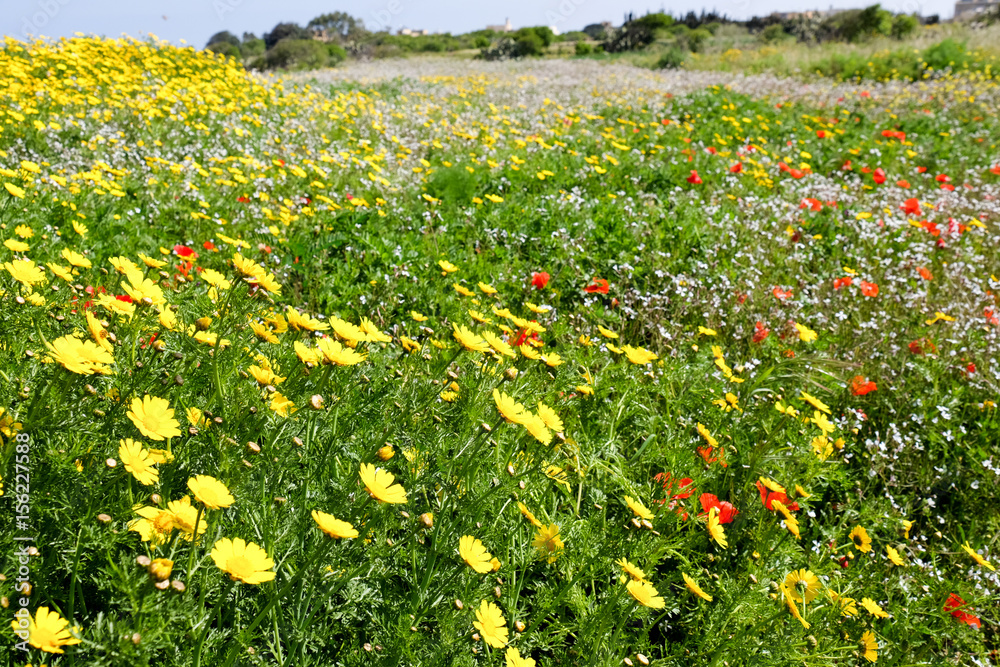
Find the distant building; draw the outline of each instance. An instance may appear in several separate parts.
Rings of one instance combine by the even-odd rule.
[[[490,25],[486,26],[486,30],[504,33],[513,31],[512,25],[508,17],[504,25]]]
[[[960,0],[955,3],[954,19],[966,19],[996,9],[1000,4],[1000,0],[968,0],[964,1]]]
[[[430,34],[429,30],[423,29],[416,29],[402,28],[397,31],[397,35],[406,36],[425,36]]]

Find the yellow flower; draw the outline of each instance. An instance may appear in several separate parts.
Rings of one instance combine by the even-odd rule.
[[[493,568],[491,561],[493,557],[486,549],[482,542],[473,536],[466,535],[460,538],[459,547],[459,554],[468,565],[476,572],[482,574],[491,572]]]
[[[543,525],[535,516],[521,501],[517,503],[519,509],[522,514],[531,524],[537,528],[543,528]]]
[[[563,432],[564,428],[563,423],[558,415],[554,410],[543,403],[539,402],[538,405],[538,415],[544,423],[546,427],[557,433]]]
[[[690,577],[685,573],[682,572],[682,577],[688,590],[693,594],[709,602],[713,601],[713,597],[702,590],[700,586]]]
[[[148,567],[149,574],[159,581],[168,580],[172,572],[173,561],[165,558],[152,559]]]
[[[530,434],[543,444],[547,445],[551,443],[553,436],[546,426],[543,420],[529,411],[524,410],[525,420],[523,424]]]
[[[295,330],[304,331],[325,331],[331,328],[329,324],[304,314],[301,314],[289,305],[286,314],[287,321],[289,327]]]
[[[524,343],[518,348],[522,356],[531,360],[537,360],[541,358],[540,353],[532,347],[526,343]]]
[[[478,282],[478,286],[481,291],[485,294],[490,295],[496,294],[497,290],[490,285],[482,282]]]
[[[23,198],[26,192],[21,188],[9,182],[5,182],[4,186],[10,195],[16,198]]]
[[[75,220],[72,222],[72,226],[75,232],[81,236],[85,236],[89,230],[87,226]]]
[[[414,310],[410,310],[410,314],[414,321],[419,322],[424,322],[428,320],[428,318],[422,314]]]
[[[708,513],[707,520],[707,526],[710,536],[723,548],[727,548],[728,544],[724,530],[719,521],[719,507],[711,507]]]
[[[22,253],[27,252],[31,249],[28,243],[14,239],[8,239],[4,241],[4,245],[13,252],[18,253]]]
[[[832,433],[835,428],[834,426],[823,413],[818,410],[814,410],[814,416],[808,420],[813,423],[826,435]]]
[[[53,360],[71,372],[83,375],[101,374],[108,375],[112,372],[108,365],[114,363],[115,359],[106,349],[90,341],[81,340],[71,335],[66,335],[46,344]]]
[[[506,645],[508,638],[508,632],[502,612],[496,605],[488,601],[482,601],[476,612],[476,619],[473,623],[474,627],[480,632],[484,641],[490,646],[496,648],[502,648]]]
[[[131,409],[127,414],[133,423],[144,436],[157,441],[180,436],[179,423],[174,417],[174,412],[169,406],[169,402],[162,398],[147,395],[142,398],[133,398],[131,405]]]
[[[807,569],[799,569],[791,572],[787,574],[784,580],[784,587],[791,599],[797,602],[803,602],[808,603],[812,602],[818,594],[821,588],[819,580],[814,573]]]
[[[716,336],[717,332],[715,330],[702,326],[698,326],[698,332],[700,335],[711,336]]]
[[[516,356],[511,346],[506,343],[498,336],[490,332],[484,332],[482,338],[497,352],[503,355],[514,359]]]
[[[646,576],[644,572],[635,565],[631,563],[625,558],[622,558],[616,561],[616,562],[632,580],[638,581],[642,581],[646,580]]]
[[[847,617],[858,615],[857,602],[852,598],[841,595],[832,590],[828,589],[827,594],[829,598],[840,606],[841,610],[841,615]]]
[[[632,364],[639,365],[644,365],[650,363],[658,358],[656,354],[641,347],[633,347],[629,345],[623,345],[621,349]]]
[[[203,504],[207,509],[220,509],[230,507],[235,501],[226,486],[221,482],[213,477],[206,475],[198,475],[188,479],[187,486],[197,500]]]
[[[230,539],[223,538],[216,542],[210,554],[218,568],[229,574],[232,579],[254,585],[273,580],[277,574],[272,570],[274,562],[261,547],[251,542],[247,543],[241,538]]]
[[[634,600],[643,606],[654,609],[662,609],[665,605],[665,601],[659,594],[655,587],[650,582],[631,580],[626,585],[627,592]]]
[[[44,271],[31,260],[15,260],[11,262],[5,262],[3,266],[15,281],[19,282],[27,286],[31,286],[37,284],[44,284],[47,280]]]
[[[530,420],[531,414],[527,412],[522,404],[517,402],[511,397],[495,388],[493,391],[493,398],[500,413],[507,422],[525,425]]]
[[[909,540],[909,533],[913,526],[915,522],[908,520],[902,520],[904,531],[904,538]]]
[[[868,661],[873,663],[877,662],[877,654],[878,644],[874,634],[871,630],[867,630],[862,635],[860,639],[860,646],[863,653],[863,657]]]
[[[323,356],[328,362],[342,366],[351,366],[359,364],[367,359],[367,355],[359,353],[349,348],[345,348],[339,342],[329,338],[323,338],[318,341],[317,345]]]
[[[799,323],[795,323],[795,326],[799,334],[800,340],[804,342],[811,342],[817,340],[818,336],[816,332]]]
[[[153,466],[154,462],[151,458],[148,451],[143,448],[141,444],[136,442],[130,438],[120,440],[119,457],[124,465],[126,471],[130,473],[143,485],[154,485],[158,480],[158,472]]]
[[[541,360],[549,367],[557,367],[563,364],[564,362],[558,354],[553,352],[549,354],[540,356]]]
[[[889,614],[882,609],[875,601],[867,597],[861,598],[861,605],[871,614],[879,618],[888,618]]]
[[[155,306],[164,305],[166,301],[161,288],[149,279],[142,279],[141,281],[137,280],[133,282],[122,284],[122,289],[135,301],[141,303],[149,303]]]
[[[22,629],[27,630],[28,635],[27,640],[30,645],[44,652],[58,654],[64,654],[62,647],[81,643],[81,640],[73,636],[67,628],[69,621],[63,618],[56,612],[52,611],[46,606],[39,606],[34,617],[26,616],[27,625],[23,627],[17,618],[11,621],[11,627],[16,632]]]
[[[357,538],[359,534],[355,528],[350,523],[340,520],[329,514],[314,509],[311,514],[314,520],[322,531],[330,537],[336,539],[350,539]]]
[[[505,656],[505,667],[536,667],[536,661],[529,657],[522,657],[517,649],[512,647],[507,649]]]
[[[785,523],[787,529],[796,539],[800,539],[800,534],[798,521],[796,517],[792,515],[785,505],[776,499],[771,499],[771,505],[774,509],[779,511],[783,515]]]
[[[211,285],[220,289],[226,290],[231,288],[231,282],[220,272],[210,269],[206,269],[201,272],[200,276],[202,280]]]
[[[444,275],[458,271],[458,267],[446,260],[439,260],[438,263],[439,266],[442,270]]]
[[[830,409],[825,403],[818,398],[804,391],[800,391],[800,397],[818,410],[826,414],[831,414]]]
[[[279,392],[275,392],[272,397],[269,407],[272,411],[281,416],[287,417],[294,413],[297,409],[293,402]]]
[[[49,262],[45,264],[56,276],[67,282],[73,282],[73,276],[69,267],[64,267],[54,263]]]
[[[709,447],[714,447],[718,446],[718,441],[713,437],[705,426],[700,423],[696,423],[696,428],[699,434],[704,438],[706,442]]]
[[[385,470],[376,468],[370,464],[362,463],[360,469],[360,477],[370,496],[383,503],[398,504],[407,502],[406,491],[400,484],[393,484],[395,476]]]
[[[554,563],[558,558],[564,547],[564,543],[559,536],[559,527],[555,524],[551,524],[546,527],[539,527],[536,533],[532,543],[538,552],[540,557],[546,559],[548,563]]]
[[[475,334],[463,325],[453,324],[454,329],[453,334],[454,338],[466,349],[470,351],[481,352],[489,351],[490,347],[486,340]]]
[[[68,248],[64,248],[61,253],[61,256],[70,264],[75,267],[84,268],[92,268],[92,263],[86,257]]]
[[[465,287],[458,283],[454,283],[453,286],[456,292],[463,296],[469,297],[474,296],[474,292]]]
[[[865,528],[859,525],[853,529],[849,535],[855,546],[860,552],[865,553],[870,551],[872,542]]]
[[[971,547],[967,541],[962,545],[962,549],[966,551],[979,565],[985,567],[991,571],[995,571],[995,567],[987,561],[974,550]]]
[[[896,566],[905,566],[906,564],[897,550],[891,546],[887,546],[886,549],[888,559]]]
[[[161,268],[167,264],[164,262],[140,253],[138,256],[139,258],[147,267],[157,269]]]
[[[607,329],[600,325],[598,325],[598,330],[601,335],[606,338],[611,339],[616,339],[620,336],[616,333]]]
[[[653,513],[641,502],[626,495],[624,498],[627,505],[634,514],[641,519],[652,520],[654,517]]]
[[[808,630],[810,628],[810,624],[805,620],[797,606],[788,588],[785,584],[779,585],[779,590],[782,592],[784,601],[791,614],[802,624],[803,628]]]

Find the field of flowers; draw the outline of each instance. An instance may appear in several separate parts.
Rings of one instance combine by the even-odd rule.
[[[0,595],[5,617],[0,650],[13,665],[726,665],[995,665],[998,661],[1000,402],[1000,93],[995,82],[954,77],[862,87],[699,72],[663,74],[590,62],[476,64],[444,60],[369,63],[285,81],[251,77],[232,61],[162,43],[83,38],[7,45],[0,52],[0,473]]]

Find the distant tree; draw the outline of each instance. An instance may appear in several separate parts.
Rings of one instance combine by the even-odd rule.
[[[230,32],[228,31],[222,31],[216,33],[210,37],[206,44],[206,48],[214,44],[222,44],[224,43],[233,45],[237,47],[240,45],[240,39]]]
[[[891,30],[891,36],[898,40],[902,40],[916,32],[919,26],[919,19],[914,15],[905,15],[901,14],[894,17],[892,21]]]
[[[240,46],[240,51],[244,59],[249,59],[253,57],[258,56],[264,53],[266,49],[264,40],[256,37],[251,33],[245,33],[243,42]],[[247,37],[249,34],[249,40]]]
[[[672,16],[666,14],[662,13],[651,13],[634,20],[632,23],[655,32],[661,30],[669,28],[674,24],[674,20]],[[688,26],[691,27],[698,27],[696,26]]]
[[[318,31],[322,30],[330,37],[340,42],[355,42],[369,34],[362,21],[344,12],[339,11],[319,15],[308,22],[307,27]]]
[[[847,41],[852,42],[864,41],[879,36],[886,36],[890,34],[892,26],[892,14],[876,4],[859,11],[849,12],[844,12],[844,17],[840,24],[840,36]]]
[[[305,40],[311,39],[312,35],[309,31],[294,23],[286,23],[278,23],[272,30],[264,35],[264,39],[265,45],[268,50],[272,49],[278,42],[284,39]]]
[[[253,67],[257,69],[315,69],[325,66],[329,59],[328,45],[313,39],[302,39],[284,38],[267,51],[265,55],[255,61]]]
[[[781,24],[773,24],[766,27],[759,35],[759,40],[767,44],[770,44],[781,41],[788,37],[788,34]]]
[[[242,55],[239,47],[229,42],[215,42],[207,46],[206,50],[221,54],[230,57],[241,59]]]

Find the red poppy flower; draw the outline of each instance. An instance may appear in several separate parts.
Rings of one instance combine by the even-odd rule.
[[[772,504],[775,500],[781,503],[790,511],[798,511],[800,508],[797,502],[790,501],[786,494],[782,492],[772,491],[766,487],[759,480],[755,483],[761,495],[761,500],[765,507],[772,511],[776,511]]]
[[[249,203],[250,201],[251,200],[247,197],[245,196],[241,196],[236,200],[240,203]]]
[[[822,139],[826,138],[828,136],[826,132],[823,130],[818,130],[816,133],[817,138]]]
[[[882,168],[877,168],[873,174],[873,178],[876,184],[881,185],[886,181],[886,174]]]
[[[852,170],[852,160],[848,160],[842,165],[841,170],[848,171]]]
[[[704,493],[700,496],[699,500],[703,510],[699,515],[705,515],[713,508],[717,508],[719,512],[718,517],[720,524],[727,524],[732,522],[739,513],[733,505],[726,501],[720,501],[714,494]]]
[[[919,201],[915,198],[911,198],[904,201],[899,207],[903,212],[909,215],[920,216],[922,213],[919,205]]]
[[[851,391],[854,396],[863,396],[868,394],[877,390],[876,382],[870,381],[865,377],[857,374],[852,380],[851,385]]]
[[[546,272],[534,272],[531,277],[531,285],[539,290],[544,289],[550,280],[550,275]]]
[[[706,148],[707,152],[713,155],[717,155],[718,151],[717,150],[714,146],[710,146]]]
[[[728,467],[728,463],[724,460],[724,447],[718,447],[718,453],[713,456],[713,447],[709,445],[704,445],[696,448],[697,453],[702,457],[706,464],[717,462],[723,467]]]
[[[918,267],[917,271],[921,278],[926,281],[932,281],[933,277],[932,273],[924,267]]]
[[[992,174],[1000,176],[1000,164],[990,167],[990,171]]]
[[[842,286],[851,286],[853,283],[853,277],[849,276],[840,278],[834,279],[833,284],[835,290],[839,290]]]
[[[976,365],[973,363],[969,363],[966,368],[966,371],[967,375],[972,375],[976,373]]]
[[[742,162],[737,162],[729,168],[730,172],[735,174],[737,173],[741,173],[743,168]]]
[[[945,183],[940,186],[940,190],[941,189],[949,191],[953,191],[955,190],[955,186],[951,184],[947,183]]]
[[[906,133],[904,132],[889,130],[883,130],[881,134],[883,137],[890,138],[894,138],[902,141],[906,141]]]
[[[984,316],[990,324],[996,325],[1000,325],[1000,321],[992,308],[985,308],[984,311]]]
[[[935,178],[936,181],[942,183],[946,183],[951,181],[950,177],[946,174],[938,174]]]
[[[790,176],[796,179],[800,179],[803,178],[806,172],[802,170],[794,168],[790,168],[788,172]]]
[[[755,322],[755,329],[751,340],[755,343],[760,343],[767,338],[771,331],[760,321]]]
[[[865,98],[870,98],[871,96],[870,92],[868,91],[863,91],[860,93],[860,97]]]
[[[799,208],[801,209],[808,208],[812,211],[817,212],[822,210],[822,203],[820,200],[813,198],[804,198],[800,203]]]
[[[780,300],[784,300],[790,298],[794,293],[790,290],[784,290],[778,286],[775,286],[772,290],[772,294],[776,299]]]
[[[210,241],[206,241],[203,243],[203,247],[207,250],[211,251],[215,251],[216,247],[214,243]]]
[[[691,170],[690,176],[686,179],[689,183],[697,185],[703,182],[696,170]]]
[[[879,288],[877,284],[868,282],[863,280],[860,283],[861,292],[864,296],[873,298],[877,296],[879,292]]]
[[[897,184],[897,186],[905,189],[909,189],[911,186],[909,182],[905,180],[898,180],[896,184]]]
[[[607,280],[595,277],[593,280],[594,282],[584,288],[584,291],[588,293],[596,293],[607,294],[609,291],[609,284]]]
[[[979,618],[972,614],[962,610],[966,603],[961,597],[951,592],[942,610],[952,613],[950,614],[960,621],[976,628],[981,628],[981,622]]]
[[[928,172],[928,168],[924,166],[918,166],[917,168],[917,172],[921,174]]]
[[[173,247],[173,252],[179,256],[184,258],[193,257],[197,258],[198,254],[194,250],[186,246],[178,244]]]

